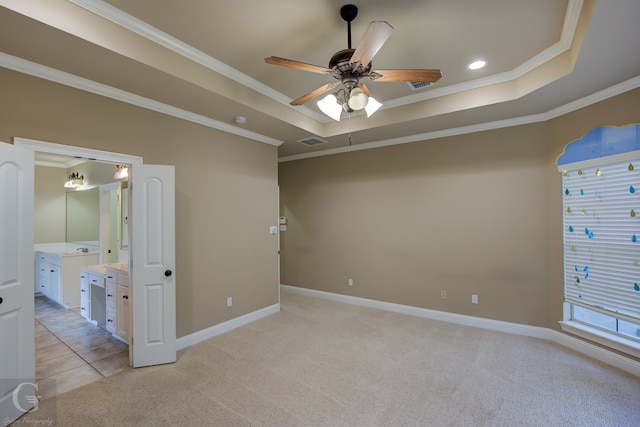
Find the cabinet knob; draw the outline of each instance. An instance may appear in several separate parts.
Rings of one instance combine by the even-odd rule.
[[[111,294],[107,294],[107,297],[113,297],[113,295]]]
[[[111,319],[107,319],[107,322],[113,322],[113,320]]]
[[[81,292],[86,292],[86,290],[84,289],[82,289]]]

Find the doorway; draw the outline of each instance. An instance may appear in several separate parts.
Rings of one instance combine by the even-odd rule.
[[[141,157],[27,139],[15,137],[13,145],[37,152],[73,157],[117,165],[131,165],[128,180],[128,241],[127,262],[114,267],[128,270],[129,277],[121,281],[118,275],[118,302],[122,303],[121,297],[125,299],[123,313],[129,313],[129,326],[131,334],[129,349],[130,361],[133,367],[138,367],[176,362],[176,327],[175,304],[176,277],[175,270],[175,166],[143,164]],[[120,295],[121,285],[128,286],[130,294]]]
[[[115,164],[73,157],[35,152],[35,243],[36,259],[34,310],[35,344],[35,375],[41,398],[48,398],[130,368],[129,351],[126,334],[118,334],[117,321],[118,288],[116,284],[89,283],[89,270],[105,265],[128,265],[128,193],[126,180],[117,180],[113,173],[121,170]],[[46,265],[42,258],[61,262],[56,268],[65,284],[59,287],[63,292],[41,292],[40,271]],[[62,186],[69,174],[81,176],[83,181],[78,187]],[[87,249],[90,253],[74,252],[76,246],[80,249]]]
[[[139,367],[176,362],[175,271],[175,167],[168,165],[146,165],[137,157],[13,137],[14,144],[0,143],[0,168],[3,178],[0,182],[0,191],[6,203],[0,204],[1,232],[0,247],[3,277],[0,281],[0,331],[6,345],[0,347],[0,371],[6,379],[9,372],[17,379],[0,384],[0,411],[13,419],[32,408],[35,384],[34,303],[34,152],[40,152],[81,157],[115,163],[128,163],[132,165],[129,194],[130,208],[130,252],[127,268],[131,279],[117,277],[117,284],[130,289],[131,295],[125,312],[132,313],[129,351],[132,367]],[[58,286],[49,286],[49,289],[63,290]],[[55,281],[60,275],[54,275],[48,279]],[[131,197],[132,189],[136,189],[136,197]]]

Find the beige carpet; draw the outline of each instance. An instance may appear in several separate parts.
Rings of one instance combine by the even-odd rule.
[[[640,379],[546,341],[451,324],[291,294],[282,293],[281,312],[181,351],[176,364],[131,370],[118,374],[42,402],[38,411],[26,415],[14,424],[53,421],[49,425],[78,426],[455,426],[640,426]]]

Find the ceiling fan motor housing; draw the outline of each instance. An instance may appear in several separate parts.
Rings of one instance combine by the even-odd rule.
[[[334,77],[338,79],[349,78],[358,78],[363,75],[367,75],[371,71],[372,63],[371,61],[361,72],[354,72],[354,70],[350,60],[356,49],[344,49],[334,54],[330,60],[328,68],[329,68],[335,71]]]

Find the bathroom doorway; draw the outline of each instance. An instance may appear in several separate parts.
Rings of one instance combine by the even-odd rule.
[[[130,164],[128,191],[128,252],[128,267],[133,266],[133,259],[137,260],[135,269],[129,268],[131,297],[127,311],[131,313],[130,320],[131,337],[137,337],[134,346],[132,338],[129,347],[130,364],[134,367],[138,367],[176,362],[175,288],[175,174],[173,166],[144,164],[141,157],[127,155],[73,146],[69,146],[15,137],[13,145],[31,150],[35,153],[46,153],[56,155],[65,155],[118,165]],[[136,197],[132,197],[133,184],[137,187]]]
[[[69,275],[79,277],[86,275],[86,271],[81,269],[88,262],[95,265],[119,263],[128,264],[128,181],[115,181],[114,173],[121,169],[115,165],[91,160],[79,160],[74,157],[36,153],[35,194],[36,223],[34,233],[37,242],[43,226],[49,228],[58,224],[65,228],[63,242],[36,246],[50,247],[54,251],[66,246],[72,249],[75,245],[96,255],[86,256],[82,253],[65,255],[76,260],[73,264],[75,274],[65,271],[67,281]],[[79,305],[75,303],[63,305],[39,293],[34,295],[35,371],[41,397],[48,398],[130,368],[128,343],[107,329],[106,296],[110,293],[111,300],[117,303],[116,290],[88,285],[92,291],[93,317],[90,305],[86,303]],[[82,184],[72,190],[63,187],[59,177],[70,174],[80,176],[83,180]],[[48,230],[50,239],[61,235]],[[117,319],[112,316],[108,321],[113,322]],[[64,215],[59,215],[58,210],[63,210]],[[42,195],[43,190],[51,195]]]

